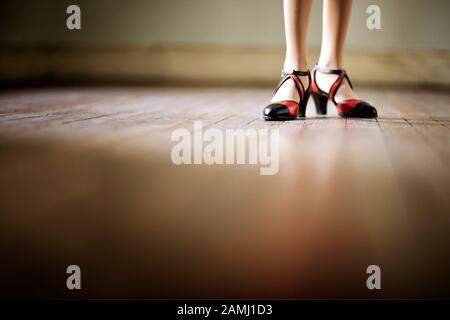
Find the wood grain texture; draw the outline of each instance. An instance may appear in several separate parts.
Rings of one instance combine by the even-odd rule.
[[[247,298],[449,298],[450,240],[450,93],[442,92],[362,88],[357,92],[378,107],[380,117],[376,119],[345,119],[338,117],[332,105],[328,116],[316,116],[312,100],[305,119],[285,122],[264,122],[259,115],[272,90],[249,88],[238,89],[167,87],[102,87],[19,90],[0,92],[0,239],[1,273],[5,276],[0,288],[0,296],[33,297],[141,298]],[[219,129],[280,129],[280,171],[275,176],[261,176],[257,165],[174,165],[170,159],[170,135],[177,127],[192,130],[193,120],[202,120],[205,127]],[[83,269],[83,291],[74,293],[65,290],[65,267],[75,263]],[[371,264],[380,265],[382,272],[382,291],[369,291],[366,287],[366,267]]]

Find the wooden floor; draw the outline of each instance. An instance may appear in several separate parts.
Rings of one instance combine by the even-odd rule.
[[[334,111],[326,117],[315,116],[310,102],[306,120],[286,122],[264,122],[260,117],[261,109],[270,97],[271,89],[115,87],[111,88],[69,88],[14,90],[0,92],[0,250],[1,296],[42,297],[137,298],[416,298],[449,297],[450,275],[450,92],[404,89],[362,89],[357,92],[378,107],[379,120],[340,119]],[[209,128],[280,128],[280,173],[272,176],[261,176],[256,165],[174,165],[170,159],[170,135],[177,127],[192,130],[193,120],[201,120]],[[75,263],[82,268],[82,290],[77,292],[65,290],[65,267]],[[382,290],[369,291],[366,287],[366,267],[373,264],[381,266]]]

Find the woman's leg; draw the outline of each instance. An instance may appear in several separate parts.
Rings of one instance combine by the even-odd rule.
[[[339,69],[343,68],[343,56],[345,40],[351,14],[352,0],[324,0],[323,13],[323,18],[322,43],[320,57],[318,63],[319,67],[326,68]],[[337,79],[337,75],[322,74],[318,72],[316,74],[316,81],[321,89],[328,92],[333,82]],[[336,94],[335,99],[338,102],[348,99],[357,98],[345,79],[343,83]]]
[[[309,21],[312,5],[312,0],[283,0],[284,12],[284,17],[286,44],[286,54],[283,68],[285,71],[289,71],[293,69],[303,71],[308,69],[307,52],[307,38]],[[299,101],[299,97],[293,81],[289,80],[285,82],[272,99],[272,101],[291,100]],[[309,87],[308,77],[300,77],[301,80],[305,88]]]

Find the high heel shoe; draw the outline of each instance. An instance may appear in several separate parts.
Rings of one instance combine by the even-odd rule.
[[[322,68],[316,65],[313,71],[313,81],[311,85],[311,92],[316,108],[317,113],[322,115],[327,114],[327,103],[329,99],[334,103],[338,111],[338,114],[343,117],[368,118],[373,118],[377,117],[377,112],[376,108],[369,104],[369,103],[359,99],[348,99],[337,103],[335,100],[335,95],[345,78],[352,89],[353,89],[352,85],[348,76],[344,69],[334,69]],[[316,73],[319,72],[325,74],[331,74],[338,75],[338,77],[332,85],[329,93],[322,91],[319,87],[316,81]]]
[[[311,78],[310,71],[299,71],[293,70],[289,72],[282,71],[282,78],[275,91],[276,93],[282,85],[289,79],[293,79],[300,98],[299,102],[288,100],[273,102],[263,109],[263,118],[266,120],[270,120],[274,121],[279,120],[295,120],[301,117],[305,117],[306,107],[311,91]],[[308,76],[309,81],[308,88],[305,90],[302,82],[299,78],[299,76]]]

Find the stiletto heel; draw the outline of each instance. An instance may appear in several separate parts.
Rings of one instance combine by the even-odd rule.
[[[304,98],[300,101],[299,106],[298,117],[300,118],[302,117],[303,119],[306,115],[306,109],[308,101],[310,97],[310,92],[306,93]]]
[[[289,79],[292,79],[298,92],[300,98],[299,102],[290,100],[286,100],[274,102],[265,107],[263,111],[263,118],[266,120],[278,121],[276,120],[295,120],[301,117],[305,117],[307,104],[311,91],[311,78],[310,71],[299,71],[293,70],[289,72],[282,71],[282,78],[275,91],[276,93],[282,85]],[[306,91],[303,84],[299,78],[299,76],[308,76],[309,83]]]
[[[325,115],[327,114],[327,110],[328,96],[325,94],[312,93],[312,98],[313,98],[316,109],[316,113],[319,115]]]
[[[344,80],[346,79],[351,89],[353,89],[352,85],[348,76],[344,69],[335,69],[321,68],[316,65],[313,72],[313,81],[311,85],[311,89],[318,114],[326,114],[327,109],[327,101],[330,100],[334,103],[340,116],[344,117],[373,118],[377,117],[377,109],[365,101],[358,99],[348,99],[337,103],[335,100],[335,95]],[[331,86],[329,93],[322,91],[319,87],[316,81],[316,72],[337,75],[338,77]]]

